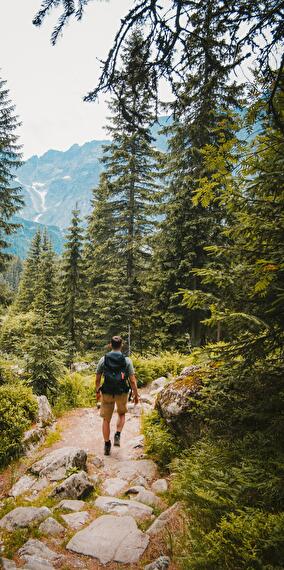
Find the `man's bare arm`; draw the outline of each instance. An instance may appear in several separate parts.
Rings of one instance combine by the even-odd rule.
[[[101,379],[102,375],[101,373],[97,373],[96,376],[96,390],[97,400],[101,399],[100,398],[101,394],[99,390],[101,385]]]
[[[137,381],[135,376],[134,374],[129,376],[129,379],[133,393],[134,397],[134,403],[138,405],[139,397],[137,386]]]

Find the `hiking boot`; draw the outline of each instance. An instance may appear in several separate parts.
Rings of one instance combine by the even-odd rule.
[[[118,446],[119,448],[120,444],[120,432],[116,432],[114,436],[114,446]]]
[[[110,455],[111,447],[111,443],[112,442],[108,441],[106,443],[105,441],[104,450],[104,455],[108,456]]]

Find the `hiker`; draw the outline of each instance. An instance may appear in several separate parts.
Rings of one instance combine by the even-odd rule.
[[[100,414],[103,419],[102,429],[104,440],[104,454],[109,456],[111,451],[110,430],[110,423],[113,413],[115,404],[116,404],[118,416],[117,426],[117,430],[114,436],[114,446],[120,446],[120,438],[121,432],[125,423],[125,415],[127,408],[128,395],[131,387],[133,394],[134,403],[137,404],[139,400],[137,385],[133,364],[130,358],[124,356],[121,351],[123,341],[120,336],[113,336],[111,340],[111,351],[101,358],[97,366],[96,375],[96,387],[97,401],[101,400],[101,405]],[[105,380],[101,386],[101,378],[103,374]]]

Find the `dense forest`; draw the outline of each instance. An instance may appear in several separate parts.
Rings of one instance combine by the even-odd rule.
[[[102,92],[109,94],[109,117],[107,128],[112,143],[105,147],[103,158],[104,170],[97,187],[92,190],[92,212],[86,221],[81,219],[79,206],[73,211],[62,257],[55,255],[47,232],[35,234],[25,264],[5,253],[15,227],[12,217],[22,208],[21,189],[16,186],[16,170],[22,161],[17,139],[18,118],[4,79],[0,83],[0,420],[0,465],[4,466],[20,452],[22,434],[34,417],[33,394],[45,394],[58,410],[80,390],[72,372],[76,361],[95,361],[105,350],[112,334],[122,334],[126,352],[134,355],[141,383],[155,378],[155,374],[179,373],[185,362],[196,364],[199,373],[187,377],[188,386],[199,385],[185,419],[185,429],[195,437],[178,433],[159,415],[159,408],[145,420],[144,429],[149,453],[159,462],[161,469],[172,474],[174,498],[184,502],[188,522],[177,552],[180,569],[283,569],[284,552],[283,325],[284,277],[283,251],[284,151],[284,60],[281,50],[284,10],[282,1],[233,2],[207,0],[160,2],[142,0],[136,3],[123,20],[95,90],[85,97],[92,101]],[[62,5],[63,11],[51,38],[54,44],[69,18],[83,18],[86,0],[70,1],[45,0],[33,23],[41,25],[53,6]],[[156,150],[150,130],[162,109],[171,118],[163,130],[169,142],[166,153]],[[159,82],[162,78],[170,84],[173,95],[170,103],[159,102]],[[84,386],[83,402],[95,403],[95,387]],[[250,56],[250,79],[240,79],[240,68]]]

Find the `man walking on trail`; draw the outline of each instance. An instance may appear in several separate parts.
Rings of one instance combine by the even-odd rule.
[[[111,340],[111,346],[112,350],[99,360],[96,372],[96,387],[97,401],[101,400],[101,407],[100,414],[103,419],[103,423],[102,430],[105,444],[104,447],[104,455],[110,455],[111,448],[110,433],[110,423],[113,413],[115,405],[116,404],[118,416],[117,426],[117,430],[114,436],[114,446],[120,446],[120,438],[121,432],[125,423],[125,416],[127,409],[128,394],[131,386],[135,404],[137,404],[139,399],[135,374],[133,364],[130,358],[124,356],[121,351],[123,339],[119,336],[113,336]],[[103,374],[105,380],[101,386],[101,378]]]

